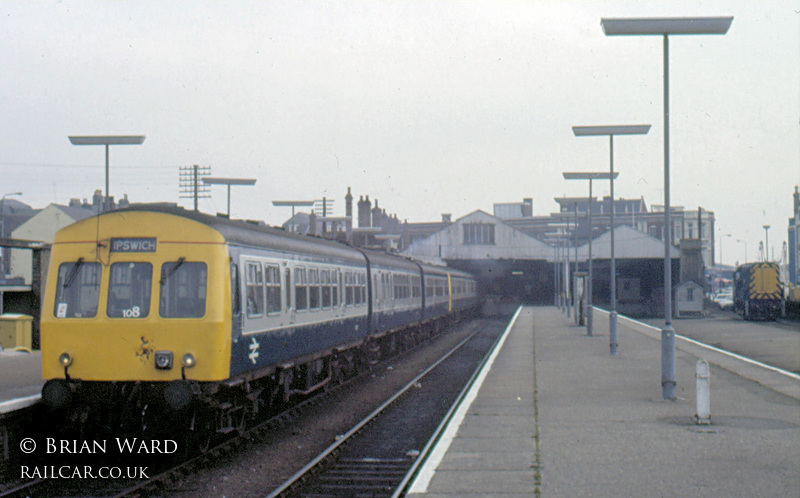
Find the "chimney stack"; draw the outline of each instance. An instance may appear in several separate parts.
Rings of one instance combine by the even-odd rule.
[[[373,227],[381,227],[381,210],[378,205],[378,201],[376,198],[375,204],[372,210],[372,214],[371,225]]]
[[[361,196],[358,205],[358,227],[363,228],[370,227],[370,219],[371,203],[367,195],[365,199]]]
[[[346,204],[345,205],[346,212],[345,215],[347,217],[351,217],[352,219],[352,205],[353,197],[351,193],[351,187],[348,187],[347,193],[345,197]]]

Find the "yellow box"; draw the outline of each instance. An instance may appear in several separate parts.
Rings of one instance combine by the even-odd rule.
[[[31,349],[31,334],[33,316],[22,314],[7,313],[0,316],[0,346],[6,349],[11,349],[21,347]]]

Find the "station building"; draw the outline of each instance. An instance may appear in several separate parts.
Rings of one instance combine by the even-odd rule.
[[[463,217],[427,237],[415,240],[401,253],[413,258],[433,263],[445,263],[449,266],[473,273],[486,293],[505,298],[516,298],[531,304],[550,304],[556,300],[558,282],[565,282],[575,270],[588,271],[589,245],[588,240],[575,246],[570,239],[570,234],[560,226],[550,228],[550,233],[556,236],[547,243],[511,225],[508,221],[478,210]],[[615,255],[618,278],[618,311],[633,316],[663,316],[663,275],[664,245],[662,241],[624,225],[615,228]],[[593,302],[601,307],[610,303],[609,285],[610,279],[610,232],[606,232],[592,240]],[[670,256],[672,261],[674,284],[679,281],[680,251],[673,247]]]

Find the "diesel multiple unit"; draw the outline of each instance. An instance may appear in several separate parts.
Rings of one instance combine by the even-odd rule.
[[[416,343],[446,319],[478,305],[475,281],[469,274],[444,267],[423,264],[384,252],[362,250],[334,241],[288,233],[250,223],[206,215],[168,206],[149,206],[109,212],[60,229],[54,241],[42,316],[41,337],[45,403],[55,409],[69,411],[76,420],[98,405],[115,406],[109,426],[147,426],[149,413],[176,413],[194,429],[198,424],[224,432],[241,426],[244,420],[262,410],[342,379],[385,354]]]

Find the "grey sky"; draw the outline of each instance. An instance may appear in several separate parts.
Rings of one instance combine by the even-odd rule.
[[[111,149],[111,194],[137,201],[178,201],[178,167],[196,164],[212,166],[213,176],[257,177],[256,187],[233,188],[232,215],[279,224],[290,216],[289,208],[272,208],[271,200],[335,198],[337,215],[343,214],[343,197],[348,186],[408,221],[435,221],[445,212],[459,217],[479,208],[491,213],[493,203],[533,198],[535,215],[555,211],[554,197],[588,195],[586,184],[562,180],[561,171],[608,169],[608,139],[573,137],[572,125],[653,124],[649,135],[615,139],[616,195],[661,204],[663,181],[662,44],[658,37],[605,37],[600,26],[601,17],[662,16],[734,16],[732,27],[726,36],[678,36],[670,40],[672,204],[716,212],[718,235],[733,234],[723,242],[724,262],[744,261],[745,239],[750,260],[756,258],[764,224],[770,224],[770,246],[780,250],[791,211],[793,186],[800,184],[800,1],[637,2],[501,1],[467,2],[14,2],[0,2],[0,51],[2,55],[0,161],[0,193],[23,191],[22,201],[37,207],[89,196],[104,185],[103,148],[70,146],[67,135],[146,134],[145,144]],[[225,211],[225,187],[212,187],[213,198],[200,203],[205,212]],[[596,195],[608,194],[608,186],[599,184]]]

